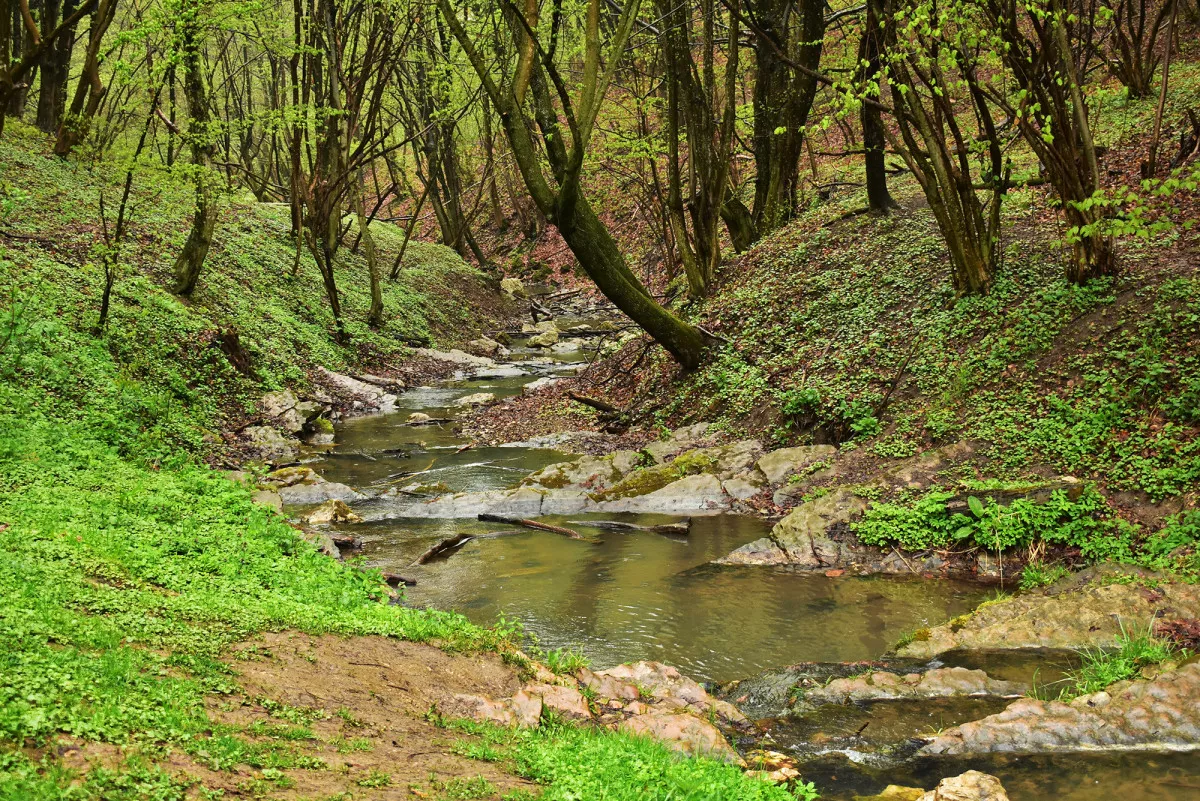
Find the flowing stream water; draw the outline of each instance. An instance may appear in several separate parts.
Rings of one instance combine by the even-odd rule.
[[[500,615],[520,622],[542,647],[582,650],[596,668],[644,658],[666,662],[699,680],[725,682],[799,662],[841,662],[878,658],[906,632],[936,624],[974,608],[991,591],[976,584],[916,578],[825,576],[758,567],[719,567],[709,562],[769,531],[763,520],[733,515],[694,518],[688,537],[634,531],[588,530],[588,516],[544,519],[597,537],[598,544],[471,520],[419,518],[419,499],[403,495],[355,507],[369,521],[353,527],[369,565],[417,579],[406,591],[407,604],[459,611],[478,624],[494,624]],[[1124,801],[1194,801],[1200,798],[1200,754],[1074,754],[910,760],[897,759],[893,749],[873,752],[839,744],[839,738],[869,721],[868,734],[855,742],[897,742],[998,711],[1004,703],[916,703],[837,708],[801,724],[785,719],[763,722],[766,746],[806,753],[803,772],[830,799],[879,792],[889,783],[931,787],[942,777],[975,768],[999,775],[1014,801],[1097,799],[1118,795]],[[313,468],[328,479],[357,487],[380,486],[400,473],[420,473],[409,480],[456,492],[508,488],[533,471],[571,456],[550,449],[520,446],[472,447],[450,425],[406,426],[409,412],[451,419],[462,411],[454,402],[469,393],[490,392],[501,398],[520,393],[525,383],[577,369],[584,353],[557,354],[553,359],[515,350],[516,366],[403,393],[396,414],[352,418],[338,426],[337,442]],[[480,535],[441,560],[414,567],[413,560],[436,542],[463,531]],[[652,516],[606,515],[599,519],[651,524],[670,519]]]

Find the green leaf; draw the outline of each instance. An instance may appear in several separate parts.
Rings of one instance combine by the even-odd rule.
[[[960,541],[969,537],[974,533],[974,525],[966,525],[961,527],[954,533],[953,537],[956,541]]]
[[[975,496],[969,496],[967,499],[967,504],[972,514],[977,518],[982,518],[984,514],[984,506],[981,500]]]

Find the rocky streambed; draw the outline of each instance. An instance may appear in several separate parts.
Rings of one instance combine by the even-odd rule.
[[[1058,702],[1055,682],[1078,667],[1078,649],[1114,647],[1129,630],[1146,630],[1156,620],[1189,622],[1200,618],[1198,589],[1142,574],[1089,571],[1043,591],[987,601],[991,584],[1020,569],[1019,555],[883,551],[858,544],[847,526],[882,488],[923,488],[973,455],[973,443],[959,443],[895,462],[868,477],[856,472],[852,457],[824,445],[770,451],[757,441],[729,441],[705,424],[680,429],[639,449],[576,456],[583,441],[594,452],[598,435],[586,431],[487,447],[459,436],[454,423],[476,405],[504,402],[576,370],[589,351],[586,340],[558,350],[559,334],[484,354],[425,352],[450,375],[446,381],[415,387],[377,376],[324,376],[324,398],[272,397],[267,459],[300,462],[266,475],[259,498],[302,520],[306,533],[334,556],[349,550],[409,582],[405,602],[457,610],[484,624],[503,616],[520,621],[545,649],[573,647],[593,659],[592,667],[557,676],[538,669],[513,697],[460,697],[444,711],[528,726],[551,714],[659,737],[684,750],[742,762],[775,781],[802,775],[830,798],[868,797],[896,784],[888,798],[917,798],[946,779],[933,798],[999,798],[986,773],[998,777],[1013,799],[1096,799],[1117,791],[1131,800],[1200,798],[1200,663],[1169,663],[1105,690]],[[1073,490],[1070,477],[1053,477],[1024,493]],[[450,542],[437,557],[414,564],[436,544]],[[532,519],[559,532],[510,524]]]

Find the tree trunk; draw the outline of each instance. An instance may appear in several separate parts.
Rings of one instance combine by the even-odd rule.
[[[764,235],[789,221],[795,213],[799,186],[799,165],[804,139],[804,129],[817,89],[816,71],[819,66],[825,27],[824,17],[825,3],[818,0],[800,0],[798,7],[790,0],[756,0],[747,5],[752,9],[761,29],[755,39],[756,73],[753,92],[753,149],[756,165],[754,219],[758,235]],[[808,72],[797,71],[787,60],[804,67]],[[787,61],[780,57],[780,51],[786,53]]]
[[[66,102],[66,87],[74,41],[75,27],[73,23],[42,55],[39,66],[41,76],[36,119],[37,127],[47,133],[55,133],[62,118]],[[70,17],[76,6],[76,0],[67,0],[60,4],[60,0],[44,0],[41,30],[44,38],[59,24],[60,10],[63,16]]]
[[[65,158],[86,134],[91,120],[96,114],[107,90],[99,75],[99,56],[103,38],[115,15],[116,0],[100,0],[91,16],[88,41],[81,75],[70,108],[59,124],[55,147],[55,154]]]
[[[865,179],[870,213],[884,215],[897,206],[888,189],[885,157],[886,135],[880,109],[871,103],[863,102],[860,109],[860,119],[863,138]],[[881,78],[882,0],[868,0],[866,16],[859,54],[859,63],[863,66],[863,77],[869,97],[877,98],[882,94]]]
[[[362,187],[362,177],[359,176],[356,189],[357,193],[355,208],[355,216],[365,259],[367,263],[371,301],[367,319],[368,325],[376,329],[382,324],[384,311],[383,304],[380,271],[376,246],[373,237],[370,232],[366,212],[364,194]]]
[[[190,118],[187,136],[190,140],[196,189],[196,202],[191,229],[174,267],[176,282],[174,288],[176,294],[187,297],[194,291],[212,241],[218,211],[212,187],[211,167],[214,147],[209,114],[207,92],[201,68],[198,42],[200,4],[196,1],[182,10],[179,28],[182,54],[181,63],[185,72],[183,85]]]

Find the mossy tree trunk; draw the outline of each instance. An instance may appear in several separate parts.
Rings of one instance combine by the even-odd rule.
[[[189,235],[174,265],[175,283],[173,289],[176,294],[187,297],[194,291],[212,242],[218,211],[213,183],[215,177],[212,173],[214,143],[205,78],[201,66],[200,41],[202,2],[191,0],[181,7],[177,27],[180,38],[181,57],[180,62],[184,72],[183,85],[189,116],[187,137],[191,147],[193,177],[195,182],[195,207]]]

